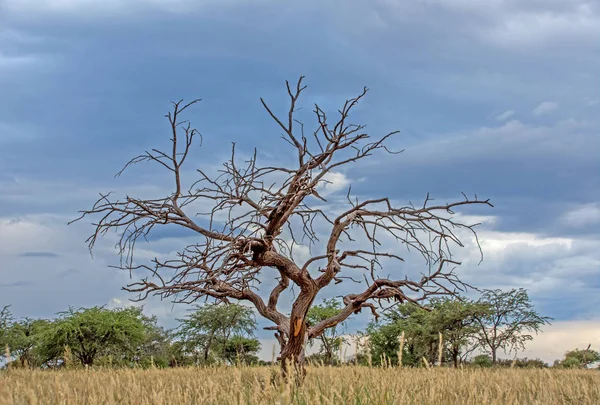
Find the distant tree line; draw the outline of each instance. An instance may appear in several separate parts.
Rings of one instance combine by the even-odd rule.
[[[179,326],[171,331],[159,326],[155,316],[148,317],[137,307],[110,309],[99,307],[76,309],[71,308],[58,314],[57,318],[49,320],[24,318],[19,320],[14,319],[8,307],[4,307],[0,313],[0,345],[6,348],[5,362],[15,367],[52,368],[75,366],[155,367],[169,367],[221,363],[228,364],[257,363],[260,343],[254,336],[256,325],[252,309],[232,303],[231,305],[209,305],[198,307],[187,316],[179,320]]]
[[[551,319],[536,312],[525,289],[513,289],[508,291],[496,290],[485,290],[477,300],[468,299],[464,297],[448,297],[429,300],[425,308],[409,302],[391,307],[379,321],[372,322],[358,337],[361,344],[355,355],[349,357],[339,354],[344,338],[333,328],[328,336],[322,336],[321,350],[310,358],[320,363],[335,364],[343,360],[365,365],[387,366],[423,367],[428,365],[491,367],[543,368],[549,366],[540,359],[515,358],[516,356]],[[600,360],[600,354],[589,347],[584,350],[578,349],[567,352],[564,359],[555,361],[554,366],[562,368],[587,368]],[[340,308],[340,304],[330,299],[319,306],[313,307],[309,313],[309,319],[319,322],[321,312],[331,317]],[[514,355],[513,359],[499,359],[499,353]]]
[[[457,297],[434,299],[430,301],[427,310],[411,303],[405,303],[395,307],[386,313],[380,322],[371,323],[363,335],[367,343],[359,355],[357,360],[363,363],[398,365],[400,357],[402,366],[418,367],[437,364],[456,367],[467,366],[487,367],[500,366],[523,368],[538,368],[549,367],[546,363],[539,359],[516,358],[517,353],[525,349],[525,344],[533,339],[533,335],[540,332],[543,325],[548,324],[553,319],[537,314],[525,289],[513,289],[508,291],[496,290],[485,290],[477,300]],[[583,350],[577,349],[566,352],[564,359],[555,361],[554,366],[562,368],[587,368],[600,360],[600,353],[589,348]],[[500,352],[515,356],[511,359],[499,359]]]
[[[98,307],[61,312],[56,319],[13,319],[9,306],[0,311],[0,344],[7,349],[7,358],[12,366],[52,368],[75,366],[140,367],[169,367],[219,364],[267,364],[257,357],[261,345],[255,334],[257,326],[252,309],[238,304],[198,306],[179,322],[175,329],[167,330],[158,325],[156,317],[148,317],[137,307],[110,309]],[[431,299],[425,307],[408,302],[393,306],[377,321],[372,323],[358,335],[360,343],[349,356],[344,355],[341,348],[352,344],[343,333],[345,324],[341,323],[310,340],[308,344],[317,350],[307,359],[316,364],[335,365],[344,362],[373,366],[389,366],[420,367],[435,365],[455,367],[492,367],[541,368],[549,366],[540,359],[517,359],[516,355],[551,318],[538,315],[523,288],[508,291],[487,290],[476,300],[459,297]],[[559,368],[588,368],[600,361],[600,353],[589,348],[567,351],[564,359],[555,361],[553,366]],[[328,299],[317,305],[313,305],[306,316],[309,326],[334,316],[344,307],[336,299]],[[499,352],[515,355],[514,359],[499,359]]]

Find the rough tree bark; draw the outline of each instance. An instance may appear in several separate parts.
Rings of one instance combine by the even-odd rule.
[[[324,207],[327,200],[320,194],[332,176],[377,152],[392,153],[385,144],[399,132],[393,131],[373,140],[363,126],[349,123],[349,114],[367,92],[366,88],[356,97],[345,101],[333,123],[319,106],[315,105],[316,130],[307,133],[297,118],[298,100],[305,88],[302,76],[294,87],[286,82],[290,103],[285,118],[278,117],[262,98],[260,102],[282,132],[282,136],[295,155],[291,163],[284,166],[270,165],[258,166],[256,151],[244,161],[237,157],[234,143],[230,158],[216,174],[199,169],[196,181],[184,184],[182,169],[194,140],[201,135],[186,121],[180,120],[181,114],[200,100],[185,104],[176,102],[168,116],[172,147],[167,152],[154,149],[132,159],[118,175],[130,165],[141,162],[153,162],[173,174],[173,190],[168,196],[151,199],[128,197],[117,199],[103,193],[91,209],[82,211],[78,220],[87,216],[97,217],[94,232],[87,241],[91,250],[99,238],[110,230],[121,231],[118,246],[121,257],[119,268],[130,271],[147,270],[149,276],[124,288],[128,291],[138,293],[138,301],[152,295],[187,303],[207,298],[219,301],[239,300],[252,303],[260,315],[273,323],[272,329],[281,345],[280,359],[302,369],[306,341],[367,307],[377,316],[375,303],[412,301],[418,303],[432,295],[453,293],[464,286],[453,272],[452,266],[461,264],[452,259],[451,246],[463,246],[456,231],[466,231],[477,237],[473,225],[463,224],[452,217],[454,208],[471,205],[491,205],[488,200],[465,198],[455,202],[434,205],[428,195],[422,205],[395,206],[393,201],[385,197],[360,201],[352,197],[349,189],[346,198],[333,197],[330,209]],[[156,227],[168,225],[184,227],[197,233],[200,242],[184,247],[173,259],[156,259],[141,265],[134,260],[135,245]],[[337,315],[307,327],[306,316],[317,294],[328,287],[345,281],[356,282],[358,292],[343,297],[344,307]],[[403,245],[418,252],[424,257],[428,270],[411,279],[398,268],[405,260],[395,253]],[[294,286],[296,294],[289,317],[278,310],[279,299]],[[293,249],[300,244],[310,247],[312,257],[302,264],[294,260]],[[271,292],[262,291],[260,285],[265,279],[278,279]],[[382,250],[382,239],[398,243],[393,252]],[[282,151],[281,160],[290,161]],[[196,221],[199,209],[201,221]]]

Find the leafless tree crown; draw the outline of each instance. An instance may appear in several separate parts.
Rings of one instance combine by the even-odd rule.
[[[172,148],[167,151],[153,149],[131,160],[125,167],[141,162],[154,162],[173,174],[173,192],[164,198],[140,199],[130,196],[115,200],[110,194],[102,195],[90,210],[83,211],[78,220],[90,214],[98,218],[94,232],[87,241],[91,250],[99,237],[110,230],[119,230],[120,269],[149,271],[149,276],[124,288],[137,294],[140,300],[152,294],[182,302],[190,302],[207,297],[222,301],[231,299],[250,301],[261,315],[274,323],[273,328],[282,346],[282,357],[299,361],[305,341],[368,306],[377,315],[375,303],[381,300],[420,301],[433,294],[448,294],[463,286],[451,269],[459,263],[452,258],[451,247],[462,246],[459,230],[471,232],[476,237],[474,226],[458,222],[451,217],[456,207],[476,204],[491,205],[488,200],[465,199],[436,206],[428,196],[422,205],[397,206],[387,197],[357,201],[348,193],[344,209],[333,209],[319,193],[331,174],[347,165],[352,165],[380,151],[390,153],[385,144],[396,132],[391,132],[375,139],[365,132],[365,126],[349,123],[350,113],[367,92],[366,88],[356,97],[346,101],[332,123],[321,108],[315,104],[316,131],[308,132],[295,117],[299,98],[305,88],[302,76],[294,87],[286,82],[290,103],[285,117],[277,116],[262,98],[261,103],[282,132],[282,137],[294,151],[294,161],[284,166],[262,166],[258,164],[256,149],[250,158],[240,162],[234,144],[230,157],[216,173],[197,169],[197,180],[189,186],[184,186],[182,168],[189,156],[195,139],[201,134],[180,116],[199,100],[185,104],[177,101],[167,116],[170,126]],[[155,227],[166,224],[177,225],[196,232],[200,241],[184,248],[173,258],[139,265],[134,259],[135,244]],[[360,292],[343,296],[344,308],[338,315],[315,325],[306,325],[306,314],[318,292],[332,283],[355,281]],[[414,249],[426,259],[428,270],[415,280],[398,274],[401,244]],[[297,289],[290,316],[277,309],[280,295],[293,286]],[[310,245],[316,253],[302,264],[294,260],[293,249],[298,244]],[[278,280],[268,297],[261,295],[258,285],[268,277]],[[382,239],[394,240],[399,248],[390,251],[385,249]],[[384,262],[391,277],[378,277]],[[195,207],[202,207],[202,212],[196,212]]]

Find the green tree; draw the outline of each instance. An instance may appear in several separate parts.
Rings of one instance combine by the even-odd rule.
[[[478,315],[476,319],[480,327],[478,334],[478,339],[482,347],[488,351],[492,358],[493,363],[498,362],[497,353],[499,349],[509,352],[517,352],[524,349],[527,342],[533,339],[532,332],[539,333],[543,324],[549,324],[552,318],[539,315],[534,308],[525,289],[520,288],[511,290],[506,292],[498,289],[484,291],[478,303],[485,306],[489,309],[482,315]]]
[[[260,343],[257,339],[240,336],[234,336],[225,343],[223,354],[224,359],[231,364],[237,363],[238,361],[244,364],[255,364],[259,361],[257,354],[261,347]]]
[[[0,348],[1,352],[0,357],[0,366],[5,366],[5,358],[4,353],[9,344],[8,332],[11,325],[13,321],[13,318],[10,310],[10,306],[4,306],[0,311]]]
[[[534,359],[530,359],[525,357],[526,358],[506,359],[498,359],[496,365],[502,367],[521,368],[525,368],[529,369],[534,368],[544,368],[548,367],[546,363],[542,360],[538,358]]]
[[[443,346],[442,360],[449,360],[456,368],[461,360],[477,346],[476,336],[479,329],[475,316],[485,314],[486,307],[478,303],[462,299],[436,299],[431,301],[425,309],[411,303],[407,303],[399,306],[386,315],[387,325],[372,324],[368,330],[373,358],[376,364],[383,355],[393,363],[397,364],[400,334],[404,332],[405,343],[402,359],[403,365],[420,365],[424,356],[431,363],[437,362],[439,347],[439,333],[443,336]]]
[[[447,352],[455,368],[460,362],[464,357],[478,346],[475,338],[480,328],[475,317],[486,315],[488,310],[486,306],[464,299],[455,299],[443,298],[441,299],[433,300],[430,305],[432,309],[426,318],[434,335],[437,333],[442,333],[443,337],[444,348]]]
[[[198,307],[186,317],[178,320],[181,324],[174,335],[183,343],[183,348],[188,355],[195,356],[195,362],[201,361],[205,363],[218,358],[224,359],[224,352],[230,338],[235,337],[253,337],[256,326],[253,309],[237,304],[218,304]],[[203,355],[201,359],[197,357],[199,352]]]
[[[470,362],[472,364],[479,367],[488,368],[493,366],[493,364],[492,360],[490,356],[486,354],[481,354],[472,358]]]
[[[419,366],[424,356],[430,362],[435,360],[435,349],[437,345],[437,335],[432,330],[428,318],[428,312],[413,304],[402,304],[383,316],[387,323],[371,323],[367,329],[373,364],[378,365],[385,359],[394,364],[398,364],[399,338],[404,331],[404,349],[401,364]]]
[[[97,361],[104,365],[123,366],[135,366],[148,367],[152,365],[159,367],[168,367],[170,363],[172,354],[171,343],[171,338],[166,330],[159,325],[156,316],[146,316],[141,308],[132,307],[127,309],[140,321],[143,326],[143,339],[137,342],[131,342],[131,345],[112,345],[104,349]]]
[[[136,350],[136,357],[138,362],[143,366],[147,366],[151,363],[156,366],[161,368],[168,367],[171,362],[173,354],[171,338],[168,331],[158,324],[156,316],[148,317],[142,314],[140,314],[144,327],[145,335],[143,341]]]
[[[600,362],[600,354],[598,351],[592,350],[591,345],[586,349],[577,349],[566,352],[563,360],[555,362],[554,366],[561,368],[587,368],[596,362]]]
[[[50,324],[48,320],[24,318],[18,321],[14,321],[7,330],[7,340],[6,344],[9,346],[12,357],[19,362],[22,367],[38,367],[42,365],[43,361],[39,352],[39,347],[43,336]]]
[[[13,320],[12,314],[10,310],[10,306],[4,306],[0,311],[0,347],[3,351],[8,344],[8,332],[12,324]]]
[[[340,350],[343,343],[343,339],[339,334],[339,330],[338,326],[343,326],[345,323],[340,323],[324,330],[320,335],[315,337],[309,341],[310,346],[314,343],[314,339],[318,340],[320,344],[319,353],[326,364],[333,364],[334,360],[334,353]],[[309,325],[313,325],[335,316],[341,312],[342,307],[340,302],[335,299],[325,299],[322,304],[312,306],[307,313],[307,321]]]
[[[40,348],[43,355],[47,361],[55,361],[62,358],[65,348],[69,348],[73,356],[84,366],[91,366],[99,356],[106,355],[116,351],[120,353],[127,352],[133,352],[145,340],[144,325],[138,308],[130,308],[109,310],[102,307],[95,307],[91,308],[75,310],[71,308],[66,311],[59,313],[58,319],[51,323],[43,337]]]

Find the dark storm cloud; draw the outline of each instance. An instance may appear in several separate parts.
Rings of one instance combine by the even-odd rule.
[[[250,153],[255,146],[270,160],[287,158],[278,130],[262,108],[258,97],[264,97],[278,113],[285,113],[285,81],[306,74],[309,87],[300,112],[308,128],[313,129],[312,102],[318,102],[333,115],[345,98],[356,95],[366,84],[372,90],[353,118],[374,135],[397,129],[403,131],[392,147],[407,150],[394,158],[383,156],[343,173],[354,183],[353,192],[364,196],[388,194],[402,203],[420,201],[428,191],[440,199],[460,198],[460,192],[492,199],[497,208],[468,213],[496,216],[491,239],[523,232],[513,239],[552,238],[574,239],[572,247],[540,248],[528,242],[506,243],[506,257],[492,254],[472,277],[483,285],[527,285],[546,313],[570,320],[597,304],[600,289],[582,269],[595,267],[600,183],[598,86],[600,22],[599,5],[590,1],[442,0],[418,1],[329,2],[143,1],[69,1],[4,0],[0,13],[0,203],[3,209],[0,233],[7,258],[17,252],[52,252],[57,255],[40,270],[29,257],[12,258],[8,270],[2,270],[7,284],[18,285],[21,271],[41,280],[29,287],[27,297],[4,287],[2,297],[25,315],[49,315],[70,305],[98,305],[123,296],[119,288],[130,281],[126,275],[99,271],[116,260],[112,239],[91,259],[83,242],[92,229],[87,221],[67,228],[65,224],[95,200],[99,191],[115,190],[119,194],[168,195],[170,180],[157,170],[138,167],[117,181],[111,178],[128,159],[149,148],[168,146],[168,129],[164,116],[171,100],[200,97],[204,100],[188,116],[203,134],[203,146],[195,149],[189,169],[221,163],[235,140],[240,151]],[[143,253],[144,258],[175,250],[194,237],[187,231],[157,227]],[[43,215],[61,215],[47,221]],[[569,294],[562,288],[568,280]]]

